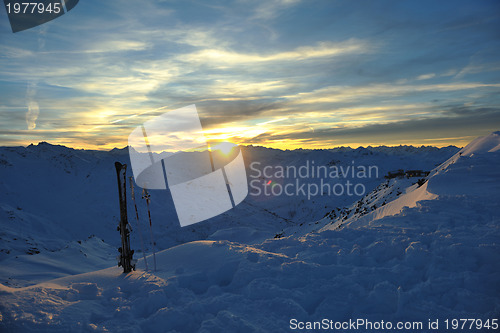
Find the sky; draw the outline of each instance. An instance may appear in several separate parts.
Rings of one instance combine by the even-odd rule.
[[[500,2],[496,0],[458,1],[418,1],[252,0],[218,1],[122,0],[118,1],[82,0],[74,9],[57,19],[25,31],[12,33],[4,6],[0,10],[0,146],[23,146],[44,141],[76,148],[107,150],[127,146],[127,138],[136,127],[166,112],[195,104],[207,139],[285,149],[349,146],[406,145],[463,146],[474,138],[500,129]]]

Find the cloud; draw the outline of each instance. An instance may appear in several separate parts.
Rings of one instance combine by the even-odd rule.
[[[299,104],[322,103],[331,103],[360,100],[371,97],[390,96],[399,96],[418,93],[439,92],[447,92],[478,89],[496,89],[500,87],[500,84],[488,84],[477,82],[453,82],[449,83],[445,83],[425,85],[403,84],[375,84],[364,86],[331,86],[318,89],[311,92],[300,93],[295,95],[283,96],[295,101],[293,102]]]
[[[6,45],[3,45],[0,49],[0,55],[3,57],[7,58],[18,59],[27,57],[31,57],[35,54],[33,51],[25,49],[25,48]]]
[[[492,72],[499,71],[500,69],[500,63],[498,62],[491,62],[493,63],[481,64],[469,64],[462,69],[455,75],[455,79],[461,79],[465,76],[467,75],[480,73],[485,72]]]
[[[28,111],[26,114],[26,121],[28,129],[32,130],[36,128],[36,122],[38,118],[39,114],[39,106],[37,102],[35,101],[29,101],[28,104]]]
[[[299,47],[293,50],[268,54],[249,53],[245,53],[215,49],[204,49],[190,54],[179,56],[189,62],[198,62],[219,64],[232,66],[236,65],[258,63],[265,63],[287,61],[301,61],[318,58],[323,58],[344,55],[365,53],[371,50],[369,43],[357,40],[350,40],[338,43],[326,42],[321,42],[314,46],[307,46]]]
[[[40,113],[39,106],[35,99],[37,91],[37,83],[33,82],[28,85],[26,94],[27,104],[28,110],[26,114],[26,119],[27,127],[30,131],[36,128],[36,122]]]
[[[150,44],[142,41],[132,40],[125,40],[127,39],[118,40],[109,38],[109,39],[99,41],[88,46],[83,50],[72,51],[68,53],[106,53],[111,53],[129,51],[139,51],[144,50],[151,47]],[[60,52],[56,52],[62,54],[67,53],[68,52]]]
[[[328,128],[317,129],[313,131],[305,129],[299,132],[294,130],[278,134],[270,131],[251,139],[250,142],[265,144],[272,147],[273,142],[288,142],[289,146],[298,147],[302,145],[310,146],[331,147],[341,145],[354,145],[387,144],[391,142],[413,144],[424,141],[433,142],[440,145],[447,144],[443,138],[450,138],[455,133],[462,133],[464,137],[483,135],[500,128],[500,108],[463,108],[459,110],[462,115],[458,116],[454,109],[450,108],[448,113],[441,116],[407,120],[401,120],[385,123],[365,124],[361,126],[340,126],[332,125]]]
[[[421,75],[416,78],[418,80],[425,80],[430,79],[436,76],[434,73],[428,73],[430,74],[425,74]]]
[[[271,99],[257,99],[259,100],[247,101],[243,100],[227,101],[204,101],[197,103],[197,107],[203,127],[208,129],[213,128],[224,127],[226,123],[233,127],[239,125],[234,125],[237,123],[242,126],[245,125],[253,125],[245,122],[278,113],[287,107],[282,102]]]
[[[254,14],[250,16],[252,20],[270,20],[275,18],[282,12],[287,8],[298,4],[301,0],[266,0],[264,1],[255,1],[257,5],[254,10]]]

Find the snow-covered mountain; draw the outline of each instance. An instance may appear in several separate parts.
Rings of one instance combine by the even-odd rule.
[[[316,196],[311,199],[283,196],[249,196],[240,206],[220,217],[185,230],[159,222],[154,234],[163,236],[161,227],[170,232],[182,230],[179,234],[169,236],[163,245],[180,244],[157,253],[158,271],[145,271],[142,259],[137,264],[137,271],[125,275],[119,267],[106,267],[106,256],[110,255],[118,237],[116,230],[117,201],[112,164],[116,159],[126,162],[126,152],[117,150],[107,153],[78,151],[43,144],[26,148],[3,148],[0,154],[2,173],[1,188],[3,265],[0,304],[2,331],[44,331],[283,332],[327,318],[332,325],[358,319],[379,323],[392,323],[394,332],[399,321],[413,326],[414,331],[429,331],[428,320],[439,320],[439,331],[445,330],[445,319],[481,318],[482,330],[492,331],[500,310],[500,244],[500,171],[496,166],[500,159],[500,131],[479,139],[459,151],[451,147],[443,149],[402,147],[390,148],[339,149],[328,151],[280,151],[256,147],[244,148],[246,164],[257,161],[263,166],[301,166],[308,162],[331,166],[378,165],[379,178],[360,179],[368,191],[360,197]],[[162,213],[176,223],[175,212],[165,213],[166,203],[155,207],[155,222]],[[263,183],[285,185],[292,179],[262,176]],[[403,174],[386,180],[388,172],[404,169]],[[358,331],[372,331],[366,326],[360,326]],[[7,284],[4,279],[10,276],[16,279]],[[411,171],[431,172],[422,176]],[[92,270],[84,260],[96,264]],[[72,156],[56,157],[63,153]]]
[[[128,149],[115,149],[109,152],[78,150],[46,143],[25,147],[0,147],[0,225],[0,259],[18,255],[61,250],[71,242],[82,241],[94,236],[113,246],[118,246],[120,240],[116,228],[119,216],[116,176],[114,161],[130,164]],[[242,204],[221,215],[191,227],[180,228],[169,191],[151,191],[153,228],[157,248],[163,249],[190,241],[205,239],[228,239],[238,241],[261,241],[282,229],[307,221],[318,219],[333,207],[341,207],[354,201],[357,197],[341,196],[316,196],[310,200],[303,196],[252,196],[252,192]],[[256,161],[261,169],[267,166],[303,166],[307,164],[326,165],[333,163],[349,167],[354,160],[361,165],[376,165],[380,168],[378,177],[359,180],[369,188],[376,186],[391,167],[430,169],[456,152],[458,148],[410,147],[342,148],[331,150],[306,150],[284,151],[251,146],[243,148],[249,181],[253,180],[254,170],[249,166]],[[143,233],[146,233],[147,210],[139,188],[136,188],[136,197]],[[128,189],[128,207],[132,228],[136,226],[133,203]],[[132,232],[132,242],[139,251],[137,232]]]
[[[334,178],[324,177],[323,170],[319,170],[320,177],[310,177],[305,181],[301,180],[301,183],[316,184],[321,188],[321,180],[332,185],[349,181],[364,184],[366,192],[370,192],[383,181],[389,172],[400,169],[407,170],[432,170],[435,166],[456,153],[459,149],[455,147],[438,148],[434,147],[416,147],[410,146],[388,147],[382,146],[352,149],[348,147],[342,147],[329,150],[300,150],[284,151],[259,147],[249,147],[245,149],[248,174],[250,184],[257,173],[249,166],[253,162],[259,162],[259,171],[268,166],[274,167],[269,173],[277,172],[276,167],[286,167],[291,166],[297,169],[307,166],[310,171],[320,166],[327,167],[330,173],[333,167],[346,172],[345,177]],[[269,210],[296,223],[303,223],[318,220],[333,208],[348,206],[363,196],[355,195],[316,195],[311,198],[299,193],[299,195],[289,196],[285,195],[275,196],[259,196],[252,198],[252,203]],[[369,168],[376,165],[377,175],[373,171],[371,177],[366,178],[352,177],[351,171],[361,167]],[[292,175],[288,178],[276,179],[277,183],[283,187],[290,183],[295,184],[297,178]],[[274,183],[275,179],[267,178],[266,182],[270,180]],[[250,187],[250,194],[254,190]]]

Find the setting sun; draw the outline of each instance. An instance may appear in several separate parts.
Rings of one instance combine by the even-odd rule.
[[[210,151],[214,151],[218,150],[223,154],[227,156],[228,156],[236,145],[232,143],[228,142],[221,142],[209,147]]]

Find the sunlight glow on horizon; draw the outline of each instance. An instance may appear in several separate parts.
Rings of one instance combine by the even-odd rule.
[[[471,141],[477,137],[469,136],[454,138],[445,138],[425,139],[421,141],[407,140],[396,143],[392,142],[374,141],[338,141],[334,143],[308,142],[307,143],[297,140],[252,143],[237,137],[228,137],[224,140],[228,142],[236,144],[240,146],[259,146],[267,148],[285,150],[306,149],[331,149],[341,147],[349,147],[355,149],[361,147],[370,147],[385,146],[390,147],[403,145],[404,146],[412,146],[416,147],[425,146],[432,146],[440,148],[450,146],[464,147]],[[42,142],[47,142],[53,145],[60,145],[75,149],[106,151],[114,149],[122,149],[128,147],[127,143],[122,140],[97,144],[87,144],[75,139],[76,140],[48,141],[43,140],[37,141],[20,141],[10,146],[21,146],[25,147],[32,144],[36,145]],[[176,152],[175,150],[168,152]]]

